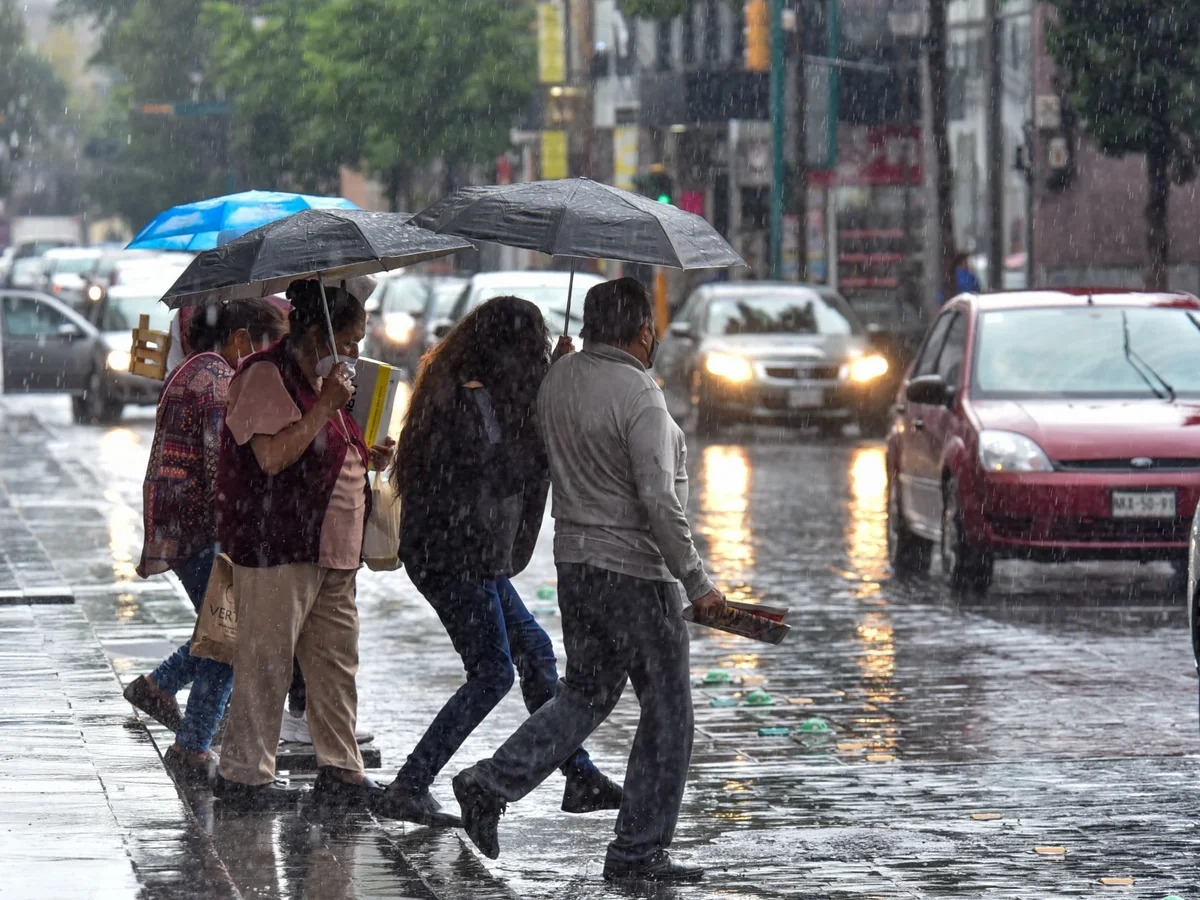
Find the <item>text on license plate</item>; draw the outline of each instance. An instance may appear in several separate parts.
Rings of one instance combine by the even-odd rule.
[[[824,392],[820,389],[811,389],[800,388],[788,390],[788,404],[791,409],[821,408],[824,404]]]
[[[1176,514],[1176,496],[1174,491],[1141,492],[1127,491],[1112,491],[1112,518],[1173,518]]]

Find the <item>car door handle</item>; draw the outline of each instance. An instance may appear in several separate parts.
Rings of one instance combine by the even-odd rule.
[[[923,430],[925,424],[922,418],[918,418],[913,420],[913,427],[917,430]]]

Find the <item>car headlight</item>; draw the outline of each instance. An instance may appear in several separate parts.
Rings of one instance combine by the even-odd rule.
[[[411,341],[415,328],[415,320],[410,314],[401,312],[385,314],[385,334],[390,342],[398,344],[406,344]]]
[[[128,372],[130,367],[131,359],[131,353],[126,350],[117,349],[109,352],[107,356],[106,363],[108,369],[113,372]]]
[[[875,380],[886,374],[890,368],[887,358],[877,354],[869,354],[853,360],[848,364],[847,376],[850,381],[857,384],[864,384]]]
[[[753,372],[749,362],[742,357],[726,353],[714,352],[706,356],[705,367],[709,373],[730,382],[739,383],[748,381],[753,377]]]
[[[104,297],[104,290],[99,284],[91,284],[87,290],[87,296],[90,301],[94,302],[98,302]]]
[[[1024,435],[1012,432],[995,430],[983,430],[979,436],[979,460],[984,469],[989,472],[1035,472],[1053,471],[1053,466],[1044,452],[1033,440]]]

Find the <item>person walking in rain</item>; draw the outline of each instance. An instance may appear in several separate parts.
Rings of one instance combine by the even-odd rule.
[[[423,361],[413,391],[391,478],[404,508],[400,554],[411,579],[437,613],[464,665],[467,679],[437,715],[375,807],[378,814],[424,824],[457,824],[456,818],[444,814],[428,789],[446,763],[510,689],[516,668],[525,705],[533,713],[554,695],[558,678],[552,642],[525,605],[509,579],[528,566],[542,524],[549,481],[544,449],[536,424],[535,398],[551,362],[546,325],[538,306],[516,297],[497,297],[470,313]],[[558,762],[567,779],[561,808],[574,814],[619,807],[622,789],[602,774],[578,743]]]
[[[189,323],[189,345],[199,349],[176,369],[163,386],[156,415],[156,425],[143,489],[145,542],[137,571],[142,578],[173,570],[196,610],[203,601],[213,563],[217,533],[215,508],[218,455],[230,381],[241,360],[281,339],[286,326],[281,309],[266,299],[212,303],[198,308]],[[208,782],[212,760],[209,748],[229,696],[233,670],[223,663],[191,656],[189,640],[152,672],[138,677],[125,688],[124,698],[176,734],[175,741],[163,756],[167,769],[186,782]],[[189,683],[193,685],[182,717],[173,695]]]
[[[293,282],[286,293],[293,306],[288,339],[246,361],[232,382],[221,449],[217,499],[219,540],[232,561],[239,616],[233,687],[215,794],[223,804],[239,809],[261,809],[295,802],[299,792],[275,782],[275,761],[284,703],[291,682],[293,657],[297,657],[306,682],[308,720],[319,770],[313,791],[317,804],[329,807],[366,807],[380,788],[366,776],[354,732],[357,712],[358,618],[354,592],[368,502],[367,467],[382,469],[391,461],[391,447],[366,448],[356,422],[343,410],[353,393],[352,364],[365,333],[366,314],[362,303],[344,288],[327,288],[328,312],[334,334],[332,347],[319,283],[311,280]]]
[[[668,854],[682,799],[694,736],[687,630],[682,615],[683,592],[697,610],[716,615],[724,610],[725,597],[713,586],[694,547],[686,516],[687,486],[684,437],[667,412],[662,392],[647,370],[653,365],[657,342],[652,306],[643,285],[624,277],[595,286],[586,294],[583,325],[584,349],[554,364],[541,387],[537,408],[549,458],[555,526],[554,546],[567,663],[566,674],[555,696],[536,711],[492,756],[459,773],[452,782],[469,838],[491,859],[499,855],[498,822],[508,803],[521,799],[561,765],[611,712],[630,678],[642,711],[628,762],[623,798],[604,866],[606,880],[678,881],[699,879],[704,870],[674,862]]]

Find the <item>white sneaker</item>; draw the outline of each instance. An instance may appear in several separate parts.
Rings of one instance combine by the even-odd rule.
[[[312,745],[311,734],[307,722],[306,714],[297,717],[285,710],[283,717],[280,734],[280,742],[307,745]],[[371,742],[374,737],[373,733],[360,728],[356,728],[355,735],[356,742],[361,744]]]

